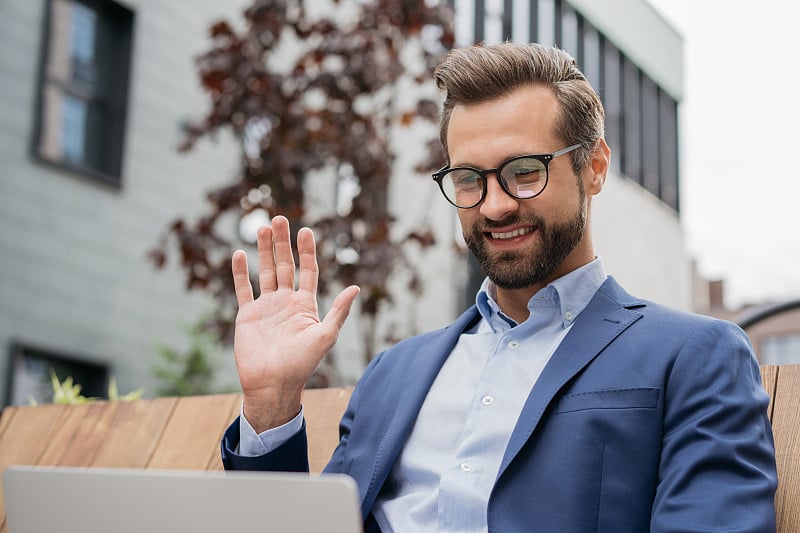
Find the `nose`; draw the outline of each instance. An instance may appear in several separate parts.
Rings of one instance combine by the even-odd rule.
[[[495,220],[501,220],[511,213],[517,210],[520,202],[507,193],[502,187],[496,176],[487,177],[487,186],[486,195],[479,207],[481,214],[488,219]]]

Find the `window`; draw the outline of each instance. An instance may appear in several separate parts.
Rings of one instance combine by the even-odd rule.
[[[583,23],[583,52],[581,62],[582,70],[586,76],[588,81],[599,95],[603,97],[603,89],[601,81],[602,60],[601,55],[601,46],[600,37],[597,31],[589,24]]]
[[[485,38],[485,25],[486,17],[485,0],[474,0],[474,23],[475,21],[474,30],[475,30],[473,38],[475,42],[483,42]]]
[[[642,153],[643,187],[659,198],[661,194],[661,188],[659,172],[659,156],[660,152],[659,133],[659,115],[658,86],[647,76],[642,74],[641,94],[642,116]]]
[[[663,201],[677,212],[680,212],[679,192],[679,170],[678,163],[679,159],[678,138],[678,103],[662,90],[659,90],[659,101],[660,153],[661,197]]]
[[[42,160],[112,184],[120,183],[133,17],[130,11],[114,2],[99,0],[50,0],[45,25],[45,42],[41,64],[37,119],[33,151],[35,156]]]
[[[786,334],[766,337],[760,341],[760,354],[762,364],[800,364],[800,334]]]
[[[622,174],[622,154],[626,151],[623,142],[623,136],[624,124],[623,120],[622,79],[621,57],[617,48],[607,39],[602,39],[603,59],[602,89],[601,93],[606,113],[606,139],[611,149],[611,167]]]
[[[577,62],[579,66],[583,63],[582,50],[581,22],[576,12],[566,4],[562,6],[561,21],[561,48],[571,55]]]
[[[51,370],[55,373],[61,383],[68,377],[72,377],[74,383],[81,385],[81,395],[88,397],[105,397],[107,390],[108,370],[106,366],[59,355],[17,344],[11,346],[8,376],[9,382],[6,405],[27,405],[33,401],[40,403],[52,402]]]
[[[535,4],[532,2],[518,2],[512,3],[511,0],[506,0],[506,5],[512,4],[512,8],[506,12],[514,14],[511,16],[512,36],[513,40],[520,43],[526,43],[535,41]]]
[[[556,24],[556,5],[555,0],[538,0],[537,9],[538,22],[536,35],[539,43],[547,45],[554,45],[557,37],[555,32]]]
[[[510,18],[511,12],[504,9],[504,0],[484,0],[484,16],[483,41],[486,43],[497,43],[511,38],[510,33]]]
[[[622,156],[622,172],[636,182],[642,185],[642,137],[641,94],[640,72],[636,65],[626,57],[623,62],[623,117],[624,125],[623,138],[624,148]]]

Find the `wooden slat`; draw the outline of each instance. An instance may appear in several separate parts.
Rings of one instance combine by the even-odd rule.
[[[772,423],[775,440],[777,469],[779,474],[779,482],[775,500],[776,505],[778,532],[800,532],[800,365],[788,365],[779,367],[775,392],[774,410]]]
[[[0,412],[0,441],[2,441],[6,429],[9,425],[13,415],[16,411],[15,407],[10,407]]]
[[[0,412],[0,443],[1,443],[6,429],[10,425],[10,421],[13,417],[14,409],[10,408]],[[0,533],[7,533],[6,518],[4,507],[4,502],[2,499],[2,487],[0,483]],[[0,450],[2,450],[2,443],[0,445]]]
[[[159,399],[120,403],[114,414],[113,420],[103,443],[92,462],[92,466],[100,467],[143,468],[147,466],[160,440],[167,423],[172,415],[177,402],[176,398],[161,398]]]
[[[162,434],[162,438],[155,450],[147,468],[205,470],[210,462],[212,453],[218,453],[219,442],[224,430],[230,422],[229,414],[238,395],[229,394],[180,398]]]
[[[97,454],[105,439],[117,408],[117,402],[99,402],[88,404],[71,406],[67,417],[50,442],[46,451],[37,464],[44,465],[73,466],[91,466]]]
[[[227,422],[225,428],[239,416],[241,407],[242,398],[242,394],[235,394],[233,400],[230,412],[226,418]],[[219,447],[217,444],[207,466],[207,470],[219,471],[223,469]]]
[[[110,405],[106,403],[72,405],[66,408],[65,417],[54,432],[47,445],[46,449],[36,464],[42,465],[87,466],[91,465],[99,447],[103,442],[103,434],[97,435],[97,426],[102,425],[104,420],[111,416],[109,412]]]
[[[774,396],[778,373],[778,366],[774,365],[761,365],[761,374],[762,384],[765,390],[769,395],[770,399],[768,409],[768,415],[771,422],[773,416]]]
[[[0,472],[4,471],[10,465],[33,465],[37,464],[53,434],[59,428],[67,410],[66,406],[58,405],[43,405],[32,407],[13,407],[5,409],[3,414],[5,429],[0,440]],[[0,484],[0,517],[5,521],[4,499],[2,497],[2,488]]]
[[[338,424],[347,406],[352,390],[351,388],[328,388],[324,389],[310,389],[305,391],[303,397],[303,407],[306,420],[309,443],[309,464],[311,472],[320,472],[328,462],[338,442]]]

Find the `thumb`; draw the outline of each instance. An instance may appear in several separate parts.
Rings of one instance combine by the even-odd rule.
[[[330,327],[334,327],[337,332],[341,329],[350,312],[353,302],[360,292],[360,288],[354,285],[346,288],[334,299],[329,310],[323,320],[323,324]]]

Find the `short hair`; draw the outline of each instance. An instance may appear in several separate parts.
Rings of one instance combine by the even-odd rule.
[[[573,167],[576,173],[590,160],[595,141],[604,136],[605,113],[600,99],[570,55],[561,49],[536,43],[522,44],[507,42],[489,46],[477,45],[451,50],[442,59],[433,74],[438,86],[445,94],[440,124],[440,139],[447,157],[447,134],[452,111],[456,105],[481,103],[508,95],[514,90],[527,85],[539,85],[551,90],[560,104],[560,108],[554,131],[567,145],[581,144],[582,148],[576,150],[571,154]]]

